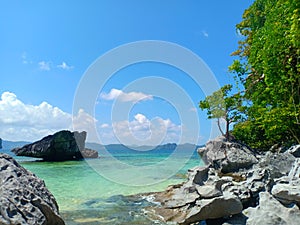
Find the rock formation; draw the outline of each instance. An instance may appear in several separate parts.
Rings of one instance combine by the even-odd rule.
[[[171,186],[165,191],[157,193],[150,193],[156,205],[146,208],[147,215],[151,218],[165,222],[185,225],[192,224],[204,221],[208,224],[245,224],[249,225],[260,224],[285,224],[294,225],[299,224],[300,218],[300,158],[296,158],[298,155],[298,148],[294,147],[283,153],[268,153],[260,155],[249,148],[240,144],[228,142],[220,137],[207,143],[206,147],[198,149],[207,166],[203,167],[196,167],[188,171],[188,180],[181,184]]]
[[[54,197],[45,186],[45,183],[33,174],[21,166],[11,157],[5,154],[0,154],[0,225],[17,225],[21,224],[28,225],[63,225],[65,224],[59,214],[58,206]]]
[[[86,156],[91,157],[98,157],[98,152],[90,149],[85,149],[85,140],[87,135],[85,131],[81,132],[72,132],[64,130],[48,136],[42,139],[31,144],[28,144],[20,148],[16,148],[12,150],[17,156],[26,156],[31,157],[42,158],[46,161],[63,161],[68,160],[81,159]]]

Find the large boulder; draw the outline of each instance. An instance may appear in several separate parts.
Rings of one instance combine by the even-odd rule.
[[[47,136],[42,139],[31,144],[28,144],[20,148],[16,148],[12,150],[17,156],[26,156],[31,157],[42,158],[46,161],[59,161],[80,159],[84,158],[81,152],[84,152],[84,155],[91,157],[98,157],[98,153],[97,155],[94,150],[92,153],[91,150],[85,149],[85,141],[87,133],[85,131],[81,132],[72,132],[65,130],[56,133],[52,135]]]
[[[222,137],[207,142],[206,146],[198,149],[198,152],[201,158],[206,164],[210,164],[216,169],[220,169],[224,173],[234,172],[243,169],[251,167],[254,164],[258,162],[258,161],[254,154],[253,150],[246,146],[239,143],[232,142],[228,142]]]
[[[287,152],[283,153],[277,153],[267,152],[265,156],[260,160],[259,165],[262,168],[266,168],[269,170],[271,178],[277,178],[288,175],[291,170],[296,159],[293,155]]]
[[[65,224],[59,214],[58,206],[54,197],[46,187],[44,182],[33,174],[21,166],[11,157],[5,154],[0,154],[0,225],[63,225]]]

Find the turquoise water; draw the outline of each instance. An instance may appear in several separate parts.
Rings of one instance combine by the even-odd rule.
[[[165,167],[165,163],[176,165],[181,165],[186,158],[182,155],[179,157],[173,157],[168,161],[165,160],[170,159],[169,154],[144,154],[116,155],[113,157],[102,157],[98,159],[92,159],[80,161],[54,162],[38,162],[22,157],[15,157],[23,166],[45,181],[46,185],[55,197],[58,203],[61,214],[68,225],[121,224],[157,224],[145,217],[143,213],[143,208],[150,204],[148,201],[129,196],[140,193],[162,191],[169,185],[179,183],[185,180],[187,170],[201,163],[196,153],[186,162],[182,168],[170,167]]]

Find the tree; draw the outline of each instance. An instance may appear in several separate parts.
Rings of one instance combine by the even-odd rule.
[[[236,26],[240,34],[244,36],[243,40],[239,42],[239,49],[232,55],[239,56],[239,60],[235,60],[230,69],[235,73],[244,87],[244,98],[250,102],[247,112],[247,120],[241,124],[237,124],[234,129],[234,134],[245,141],[250,141],[249,145],[257,145],[266,149],[275,144],[292,145],[290,144],[300,143],[300,37],[300,2],[295,0],[256,0],[244,13],[242,22]],[[258,143],[247,135],[252,135],[262,142]]]
[[[205,100],[200,101],[199,106],[202,110],[207,110],[207,114],[209,119],[217,119],[218,127],[223,136],[225,136],[228,141],[230,136],[229,132],[230,124],[239,120],[243,119],[243,114],[241,113],[244,109],[242,99],[240,94],[235,94],[229,97],[229,94],[232,89],[232,85],[226,85],[211,95],[206,97]],[[221,127],[220,122],[221,118],[225,120],[226,124],[225,133]]]

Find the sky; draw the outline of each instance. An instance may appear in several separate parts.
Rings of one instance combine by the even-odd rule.
[[[205,113],[198,108],[198,103],[210,92],[215,90],[214,82],[219,86],[233,82],[233,76],[227,71],[234,58],[230,54],[237,49],[238,41],[242,38],[236,31],[235,25],[241,21],[244,10],[252,4],[252,0],[210,1],[133,0],[127,1],[116,0],[108,1],[95,0],[85,1],[24,1],[10,0],[0,2],[0,41],[1,45],[0,56],[0,137],[5,140],[18,141],[35,141],[47,135],[63,129],[76,130],[86,130],[88,134],[88,141],[106,144],[119,143],[130,145],[157,145],[171,142],[181,143],[204,144],[208,139],[221,134],[216,130],[215,121],[208,121]],[[198,77],[189,73],[198,66],[193,65],[192,55],[201,58],[201,64],[204,68]],[[137,56],[145,55],[148,60],[129,61]],[[113,73],[107,74],[108,69],[119,66]],[[153,50],[155,60],[149,56]],[[128,62],[122,65],[123,56]],[[213,76],[213,82],[205,78]],[[186,71],[180,65],[186,65]]]

